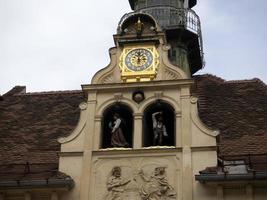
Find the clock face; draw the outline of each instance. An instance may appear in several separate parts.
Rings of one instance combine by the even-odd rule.
[[[148,50],[144,48],[137,48],[139,49],[134,49],[127,53],[126,57],[125,58],[125,64],[127,68],[133,71],[142,71],[150,67],[153,63],[153,54]]]

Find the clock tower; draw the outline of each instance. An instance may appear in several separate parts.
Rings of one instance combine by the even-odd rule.
[[[131,200],[165,199],[170,200],[207,200],[203,195],[204,189],[194,179],[194,175],[207,166],[216,166],[216,131],[211,130],[202,123],[198,117],[197,98],[191,94],[191,89],[195,86],[191,75],[203,67],[203,58],[200,22],[199,18],[191,8],[196,5],[196,0],[129,0],[131,7],[134,11],[126,14],[119,21],[114,39],[115,46],[109,50],[110,62],[106,67],[98,71],[92,79],[91,84],[81,85],[87,101],[80,105],[81,113],[79,123],[72,133],[68,137],[60,139],[61,146],[60,171],[64,172],[74,178],[75,187],[71,192],[71,198],[65,199],[98,200],[124,199]],[[76,167],[71,167],[74,162]]]
[[[197,14],[191,8],[197,4],[197,0],[129,0],[130,5],[134,12],[141,13],[145,13],[151,15],[155,19],[166,35],[167,42],[171,45],[171,49],[169,51],[169,58],[173,64],[181,68],[189,74],[193,74],[204,67],[204,59],[202,39],[201,28],[200,20]]]
[[[191,77],[194,73],[203,68],[204,64],[204,58],[200,20],[197,14],[191,8],[197,4],[197,0],[129,0],[131,7],[134,11],[126,14],[122,17],[118,25],[117,33],[114,37],[115,42],[119,56],[119,65],[121,72],[120,80],[124,82],[129,82],[157,80],[164,79],[164,72],[158,69],[164,69],[164,63],[169,62],[172,67],[166,68],[177,68],[187,75],[185,77]],[[167,70],[169,75],[174,74],[173,70]],[[180,72],[178,76],[182,74]]]

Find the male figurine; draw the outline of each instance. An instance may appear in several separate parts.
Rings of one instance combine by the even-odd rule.
[[[163,123],[163,116],[162,112],[156,112],[152,114],[153,130],[154,135],[153,142],[153,146],[160,145],[164,144],[163,143],[163,136],[168,136],[165,125]]]
[[[129,145],[126,140],[124,136],[121,128],[122,120],[117,112],[113,116],[113,122],[111,122],[109,123],[109,127],[111,130],[111,146],[114,147],[128,147]]]

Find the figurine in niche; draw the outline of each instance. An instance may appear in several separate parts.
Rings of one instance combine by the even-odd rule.
[[[162,200],[175,199],[176,197],[176,193],[173,188],[168,182],[168,180],[166,174],[165,167],[156,167],[152,176],[148,177],[145,176],[143,170],[140,171],[139,174],[141,176],[142,180],[146,182],[147,183],[143,185],[140,190],[140,195],[143,200]]]
[[[121,177],[121,168],[119,167],[114,167],[111,172],[111,176],[108,179],[107,184],[107,188],[108,192],[105,198],[105,200],[123,200],[124,186],[128,184],[131,180],[126,180]]]
[[[163,143],[163,136],[167,137],[168,136],[165,125],[164,126],[163,119],[163,113],[161,112],[156,112],[152,114],[153,130],[154,135],[153,142],[153,146],[160,145],[164,144]]]
[[[113,116],[113,121],[109,123],[109,127],[111,130],[111,146],[114,147],[128,147],[129,145],[124,136],[121,127],[123,121],[120,117],[118,113],[115,113]]]

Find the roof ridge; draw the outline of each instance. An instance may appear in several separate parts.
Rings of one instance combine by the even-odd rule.
[[[60,90],[58,91],[50,91],[34,92],[29,92],[22,94],[17,94],[13,96],[28,96],[47,95],[63,94],[72,94],[83,93],[83,91],[81,90]]]
[[[205,73],[205,74],[194,75],[193,78],[209,78],[213,80],[215,80],[221,82],[225,82],[226,80],[222,78],[215,75],[209,73]]]
[[[257,82],[265,84],[263,81],[257,78],[254,78],[250,79],[238,80],[234,80],[224,81],[227,83],[244,83]]]

